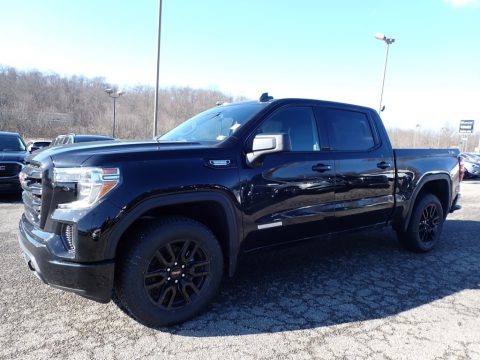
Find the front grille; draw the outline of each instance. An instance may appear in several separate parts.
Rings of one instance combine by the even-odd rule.
[[[22,169],[22,165],[20,163],[14,162],[0,162],[0,178],[5,177],[7,177],[18,176],[18,175]]]
[[[32,224],[39,225],[41,217],[42,197],[42,168],[34,164],[30,163],[24,167],[20,174],[20,180],[23,191],[22,197],[23,199],[25,210],[25,215]]]

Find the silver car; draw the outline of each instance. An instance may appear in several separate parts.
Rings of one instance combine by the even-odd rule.
[[[468,153],[462,153],[459,155],[464,161],[464,170],[465,168],[464,178],[468,178],[479,177],[480,175],[480,159],[477,155]]]

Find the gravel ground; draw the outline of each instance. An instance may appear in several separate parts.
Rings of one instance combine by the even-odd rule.
[[[386,230],[325,241],[312,242],[293,248],[257,253],[243,259],[234,279],[225,279],[218,297],[204,314],[180,326],[156,330],[144,327],[128,317],[112,303],[104,305],[44,285],[28,271],[17,242],[17,225],[23,206],[16,198],[0,198],[0,359],[210,359],[480,359],[480,207],[480,181],[466,181],[462,186],[462,210],[450,215],[445,225],[441,243],[432,253],[422,255],[410,253],[400,248],[392,231]]]

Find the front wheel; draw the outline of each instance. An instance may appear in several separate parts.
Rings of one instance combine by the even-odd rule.
[[[116,274],[115,291],[124,311],[145,325],[152,327],[166,326],[181,323],[201,312],[211,301],[219,288],[223,271],[223,258],[221,249],[217,240],[211,231],[204,225],[191,219],[180,217],[173,217],[160,220],[131,232],[128,239],[128,243],[119,256],[118,270]]]
[[[439,240],[443,226],[444,221],[443,208],[438,198],[432,194],[425,194],[415,205],[413,212],[406,232],[399,233],[398,236],[401,243],[410,250],[417,252],[427,252],[433,249]]]

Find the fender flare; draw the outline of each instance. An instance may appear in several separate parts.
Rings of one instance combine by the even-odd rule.
[[[208,201],[218,203],[223,209],[227,218],[228,234],[227,245],[228,245],[229,269],[229,275],[233,276],[236,267],[240,244],[239,238],[241,229],[238,224],[239,223],[234,206],[227,195],[217,192],[197,192],[191,193],[163,195],[141,201],[125,214],[121,216],[120,220],[115,224],[108,238],[108,243],[105,249],[105,255],[107,259],[114,259],[118,245],[122,236],[129,227],[141,216],[151,210],[166,206]]]
[[[424,189],[425,185],[433,181],[440,180],[446,180],[448,185],[448,205],[449,207],[452,201],[451,186],[451,179],[449,175],[445,173],[434,173],[436,174],[429,173],[425,173],[419,181],[415,187],[409,202],[408,210],[406,214],[404,223],[402,224],[401,229],[404,233],[406,231],[412,215],[415,204],[419,195],[422,191]]]

